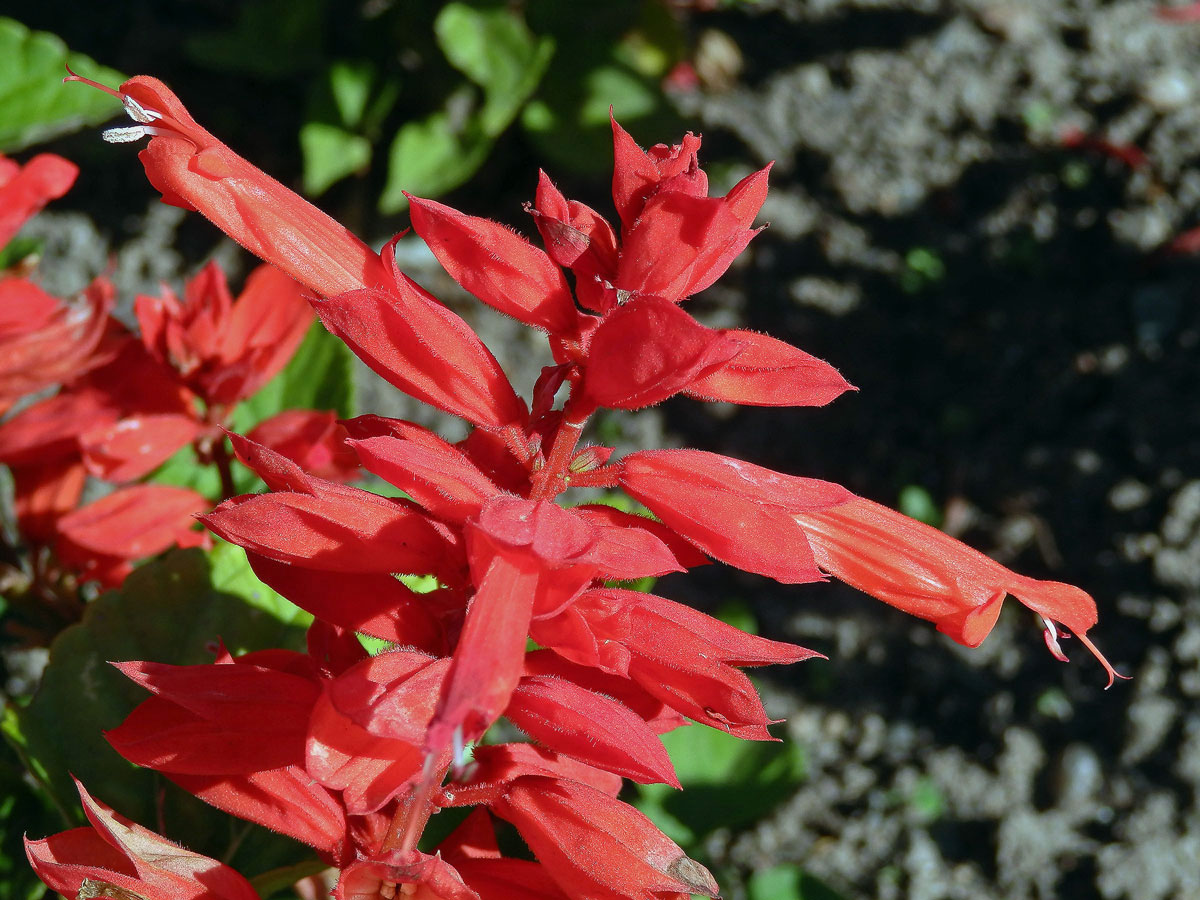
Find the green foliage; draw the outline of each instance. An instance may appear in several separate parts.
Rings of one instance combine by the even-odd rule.
[[[715,829],[744,827],[762,817],[793,792],[805,776],[806,763],[801,748],[793,743],[762,743],[746,741],[706,726],[691,726],[666,733],[663,738],[683,788],[682,793],[666,785],[640,785],[636,805],[668,835],[692,854],[699,852],[697,844]]]
[[[909,484],[902,488],[898,495],[897,506],[898,510],[908,516],[935,527],[941,527],[942,521],[942,512],[929,492],[921,486]]]
[[[419,121],[407,123],[398,131],[392,143],[387,184],[378,202],[383,212],[395,212],[405,207],[404,190],[425,196],[441,194],[465,182],[485,160],[496,138],[509,126],[540,81],[554,53],[554,40],[534,35],[516,12],[506,8],[476,8],[463,3],[449,3],[440,11],[434,24],[435,40],[448,61],[470,81],[451,93],[444,108]]]
[[[841,900],[841,895],[795,865],[786,864],[755,871],[747,881],[747,900]]]
[[[308,120],[300,129],[300,144],[303,160],[303,187],[311,195],[318,195],[346,176],[364,171],[369,165],[382,122],[397,100],[400,88],[398,78],[380,78],[375,65],[368,60],[333,62],[310,91]]]
[[[40,254],[43,244],[40,239],[29,237],[17,236],[0,249],[0,271],[15,267],[30,258]]]
[[[50,647],[50,660],[37,693],[27,707],[7,709],[3,733],[55,807],[79,822],[80,813],[71,773],[120,812],[218,859],[235,849],[232,863],[250,875],[305,858],[308,854],[295,843],[257,827],[235,822],[172,786],[154,772],[136,769],[116,754],[103,738],[103,731],[117,726],[147,693],[108,664],[111,660],[147,660],[177,664],[201,664],[211,661],[214,643],[220,639],[234,652],[273,647],[303,648],[307,615],[255,580],[240,548],[220,544],[211,555],[195,549],[174,551],[137,569],[119,590],[108,592],[89,605],[81,622],[63,631]]]
[[[11,153],[83,127],[105,121],[122,112],[116,99],[99,92],[61,83],[68,64],[78,74],[108,84],[121,83],[125,77],[115,70],[101,66],[82,54],[72,53],[58,37],[44,32],[33,32],[13,19],[0,17],[0,102],[0,152]]]

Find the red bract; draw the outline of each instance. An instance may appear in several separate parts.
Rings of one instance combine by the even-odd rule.
[[[694,893],[717,898],[718,888],[710,873],[658,830],[643,814],[595,789],[577,782],[541,776],[526,776],[513,782],[492,808],[497,815],[513,823],[558,885],[571,896],[586,896],[591,891],[636,899]]]
[[[98,279],[75,301],[68,303],[57,301],[28,280],[3,277],[0,281],[0,416],[6,411],[16,399],[54,384],[75,379],[104,360],[94,355],[104,333],[113,301],[113,288],[106,280]]]
[[[26,852],[39,877],[54,890],[66,896],[109,897],[140,897],[146,900],[259,900],[259,896],[241,875],[218,861],[187,850],[132,822],[90,796],[81,784],[76,783],[90,826],[72,830],[40,840],[25,839]]]
[[[284,367],[298,347],[314,317],[297,283],[272,266],[262,266],[252,272],[236,302],[231,298],[224,275],[216,263],[209,263],[186,287],[183,301],[167,289],[162,297],[138,296],[135,306],[144,344],[156,358],[172,367],[182,381],[209,405],[231,405],[251,395]]]
[[[78,166],[61,157],[53,154],[39,154],[22,165],[0,154],[0,248],[7,244],[27,220],[38,212],[51,200],[63,196],[73,184],[78,174]]]

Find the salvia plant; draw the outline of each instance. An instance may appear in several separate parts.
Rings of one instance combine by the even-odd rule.
[[[196,524],[245,550],[257,578],[314,616],[304,652],[272,648],[237,655],[214,641],[211,664],[183,666],[128,659],[114,665],[150,694],[106,740],[129,761],[156,771],[210,805],[308,844],[327,868],[322,888],[340,900],[387,898],[676,898],[719,894],[714,877],[620,796],[623,780],[679,786],[660,735],[693,721],[747,740],[771,740],[770,721],[744,668],[810,660],[817,652],[752,635],[666,598],[630,589],[630,582],[719,562],[791,585],[836,577],[974,647],[987,637],[1010,593],[1037,616],[1051,653],[1071,634],[1120,678],[1088,638],[1097,607],[1082,589],[1020,575],[935,529],[831,484],[698,449],[615,451],[581,441],[598,409],[641,410],[674,396],[764,406],[821,406],[851,387],[833,366],[755,331],[706,328],[687,311],[686,300],[714,283],[754,237],[770,166],[747,176],[723,196],[710,196],[696,136],[644,150],[613,120],[615,222],[564,196],[543,172],[529,207],[542,248],[499,224],[410,196],[412,226],[452,278],[481,301],[547,335],[552,358],[524,400],[470,326],[397,268],[393,240],[379,252],[204,131],[162,82],[139,75],[114,90],[134,124],[105,132],[108,141],[148,141],[138,156],[165,202],[198,212],[264,262],[235,299],[215,265],[205,269],[178,295],[136,298],[137,335],[109,316],[115,290],[102,278],[69,303],[49,296],[19,271],[0,282],[0,411],[35,390],[63,386],[0,424],[0,459],[13,470],[29,596],[63,604],[82,584],[119,585],[135,562],[173,546],[212,541]],[[47,886],[70,898],[253,900],[257,891],[230,865],[183,848],[104,805],[104,784],[77,785],[88,826],[25,842],[31,864]],[[370,414],[339,422],[331,411],[286,410],[244,436],[231,431],[233,409],[288,363],[314,317],[394,387],[473,426],[456,444],[414,423]],[[0,167],[0,244],[42,204],[66,191],[77,173],[68,161],[46,155]],[[183,446],[220,473],[221,497],[139,480]],[[568,487],[623,491],[652,517],[593,502],[567,507],[556,502]],[[436,847],[421,842],[431,817],[451,807],[471,810]],[[362,467],[397,488],[398,498],[350,486]],[[502,853],[496,819],[513,825],[532,853]],[[237,496],[235,466],[251,469],[270,491]],[[119,485],[99,500],[79,505],[87,476]],[[503,717],[529,741],[482,740]],[[360,634],[386,649],[368,654]]]

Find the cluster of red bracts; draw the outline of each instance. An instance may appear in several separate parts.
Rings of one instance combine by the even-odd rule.
[[[744,179],[723,197],[710,197],[695,138],[643,152],[614,121],[617,232],[592,209],[564,198],[543,174],[532,209],[545,251],[500,225],[411,197],[413,226],[453,277],[480,300],[548,334],[555,364],[544,369],[527,408],[488,349],[462,320],[396,269],[391,244],[380,255],[202,130],[160,82],[139,76],[116,92],[137,124],[114,138],[152,137],[141,159],[167,201],[198,210],[241,243],[309,288],[320,320],[393,385],[477,426],[457,445],[409,422],[368,415],[343,423],[358,462],[406,495],[390,499],[327,478],[251,437],[233,437],[235,452],[272,490],[228,499],[202,519],[211,531],[245,548],[258,578],[314,615],[307,653],[263,651],[194,668],[128,661],[120,669],[154,694],[108,737],[126,758],[161,772],[211,804],[304,841],[338,872],[337,900],[387,898],[670,898],[717,894],[711,875],[617,796],[622,778],[678,785],[658,735],[693,720],[748,739],[770,740],[769,719],[742,667],[805,660],[815,652],[751,636],[666,599],[613,586],[623,581],[682,571],[716,560],[790,584],[837,576],[975,646],[987,635],[1008,592],[1043,617],[1055,649],[1060,621],[1082,639],[1096,618],[1093,600],[1074,587],[1024,578],[940,533],[826,482],[792,476],[700,450],[645,450],[614,460],[610,448],[577,446],[585,421],[599,407],[636,409],[678,394],[758,405],[820,405],[850,387],[832,367],[784,343],[752,332],[705,328],[680,303],[714,282],[749,241],[766,192],[766,168]],[[253,896],[240,877],[216,863],[182,854],[163,863],[153,835],[127,826],[84,794],[93,828],[30,843],[30,857],[47,884],[73,897],[89,879],[152,899]],[[211,389],[191,342],[208,325],[146,330],[193,390]],[[620,488],[655,513],[656,520],[593,504],[564,509],[553,500],[568,487]],[[428,816],[452,805],[478,807],[432,856],[416,848]],[[492,816],[515,825],[538,861],[501,857]],[[535,743],[467,747],[504,716]],[[355,633],[389,640],[394,649],[368,657]],[[400,575],[434,575],[433,591],[410,591]]]
[[[255,270],[235,303],[218,266],[210,264],[188,284],[182,301],[166,288],[160,297],[139,296],[134,304],[141,335],[133,335],[111,313],[115,294],[109,281],[98,277],[78,298],[64,302],[45,293],[35,282],[15,274],[0,277],[0,417],[24,397],[60,385],[58,392],[24,407],[0,423],[0,460],[14,475],[19,529],[39,566],[46,563],[39,549],[52,550],[56,561],[83,579],[118,585],[134,562],[177,544],[187,545],[207,540],[195,527],[194,516],[210,507],[212,499],[168,485],[135,484],[182,447],[193,443],[207,455],[225,438],[221,430],[237,403],[253,394],[288,362],[314,318],[299,285],[270,265]],[[74,179],[76,167],[58,157],[40,156],[28,163],[0,189],[0,221],[0,239],[20,226],[16,213],[32,214],[50,197],[64,193]],[[293,411],[259,426],[256,437],[286,453],[323,456],[330,477],[348,477],[344,467],[335,465],[341,437],[331,413]],[[82,508],[77,508],[88,476],[123,486]],[[0,157],[0,178],[10,162]]]

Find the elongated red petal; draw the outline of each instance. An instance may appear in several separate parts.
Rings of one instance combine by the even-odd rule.
[[[120,489],[62,518],[59,524],[60,533],[73,544],[93,553],[127,559],[137,559],[156,554],[186,537],[196,516],[210,506],[209,501],[197,493],[188,489],[156,484],[143,484]]]
[[[823,406],[845,391],[854,389],[833,366],[782,341],[751,331],[735,330],[724,332],[743,344],[739,353],[712,373],[692,383],[685,392],[691,396],[709,400],[764,406]]]
[[[585,893],[593,885],[623,897],[642,899],[657,891],[718,897],[717,885],[710,873],[661,832],[638,810],[580,783],[532,775],[517,780],[491,808],[498,815],[513,823],[555,881],[568,893]]]
[[[51,546],[57,533],[58,520],[77,506],[85,485],[87,474],[81,462],[53,461],[42,465],[35,464],[10,468],[14,484],[14,505],[19,531],[24,541]]]
[[[201,519],[209,528],[222,537],[270,559],[334,572],[427,574],[445,568],[453,554],[448,535],[410,505],[383,498],[369,492],[312,478],[313,492],[283,492],[261,495],[247,495],[227,501]]]
[[[330,789],[340,791],[347,811],[351,815],[363,815],[376,811],[416,781],[422,770],[424,755],[420,745],[372,734],[335,708],[324,694],[314,710],[309,728],[305,769],[319,783]]]
[[[409,196],[413,226],[446,270],[464,289],[492,307],[525,323],[555,334],[569,334],[575,332],[578,315],[571,292],[560,268],[541,250],[499,223],[466,215],[440,203]]]
[[[75,182],[79,169],[75,164],[58,155],[45,153],[36,155],[16,171],[0,177],[0,248],[8,243],[25,222],[44,207],[51,200],[63,196]]]
[[[802,583],[823,578],[809,551],[804,529],[796,522],[795,513],[802,509],[817,509],[843,502],[851,495],[844,488],[828,482],[786,475],[728,457],[697,450],[640,451],[625,458],[621,483],[625,490],[655,513],[664,523],[710,555],[744,570],[766,575],[784,583]]]
[[[347,433],[332,411],[291,409],[283,411],[261,422],[247,435],[248,439],[264,446],[296,463],[305,473],[333,481],[346,482],[355,480],[361,476],[358,458],[346,444]]]
[[[387,437],[378,437],[349,442],[366,468],[398,487],[437,518],[459,524],[475,514],[501,491],[460,450],[444,442],[439,446]]]
[[[230,731],[249,732],[261,731],[286,735],[294,731],[297,722],[302,723],[316,700],[319,690],[315,683],[303,677],[249,664],[181,666],[142,661],[114,663],[115,667],[132,680],[156,695],[181,706],[196,715]]]
[[[428,729],[425,744],[426,752],[438,752],[450,748],[456,739],[460,742],[475,740],[502,714],[521,675],[521,668],[538,582],[537,569],[527,569],[498,553],[488,567],[468,608],[466,618],[440,698],[437,711]]]
[[[655,297],[641,297],[626,304],[608,316],[596,330],[591,341],[584,385],[587,396],[597,404],[611,408],[637,409],[655,404],[679,392],[733,358],[742,347],[737,340],[701,325],[674,304]]]
[[[637,530],[647,531],[667,546],[678,564],[685,569],[689,569],[710,564],[711,560],[661,522],[644,515],[628,513],[611,506],[600,504],[584,504],[573,508],[575,512],[594,525],[602,522],[608,525]]]
[[[149,473],[178,450],[193,440],[201,429],[200,423],[191,417],[174,414],[160,414],[124,418],[117,422],[87,431],[80,438],[83,460],[91,474],[106,481],[121,482],[137,479]]]
[[[980,644],[995,625],[1005,594],[1010,594],[1043,618],[1066,625],[1107,670],[1110,686],[1119,675],[1085,635],[1097,620],[1096,604],[1089,594],[1074,586],[1024,577],[934,528],[864,498],[852,496],[844,502],[827,508],[798,511],[796,518],[806,532],[820,569],[902,610],[935,623],[940,631],[968,647]]]
[[[496,360],[465,322],[408,279],[400,275],[395,291],[362,290],[345,293],[315,304],[318,315],[329,330],[344,340],[368,366],[390,383],[418,399],[482,426],[498,427],[524,421],[528,414]]]
[[[673,301],[681,300],[711,285],[724,273],[734,258],[743,251],[756,232],[744,226],[723,198],[714,198],[662,191],[652,197],[624,239],[615,285],[619,290],[661,297]]]
[[[241,775],[222,776],[169,774],[170,780],[207,803],[235,816],[289,836],[315,848],[334,864],[348,862],[352,854],[343,804],[330,790],[315,782],[312,776],[299,765]]]
[[[505,717],[536,741],[556,751],[644,784],[661,783],[679,787],[669,756],[656,734],[643,719],[623,704],[560,677],[529,674],[521,679],[504,713]]]
[[[298,721],[300,732],[291,725],[278,735],[268,730],[227,728],[199,716],[170,701],[154,697],[140,703],[120,726],[105,733],[105,737],[119,754],[134,764],[169,774],[198,775],[244,775],[302,762],[304,757],[304,731],[307,715]]]

